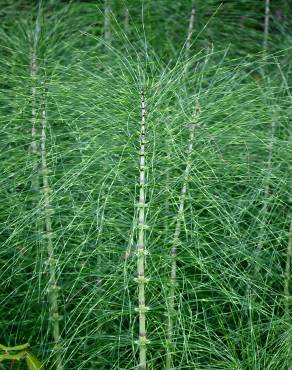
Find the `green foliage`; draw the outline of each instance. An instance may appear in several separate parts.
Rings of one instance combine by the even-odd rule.
[[[42,364],[30,352],[26,359],[28,369],[136,369],[139,364],[138,337],[137,251],[139,206],[139,180],[141,105],[141,87],[145,91],[146,112],[145,253],[145,292],[147,344],[147,369],[164,369],[169,348],[174,369],[289,369],[291,362],[291,328],[289,230],[290,225],[291,135],[290,51],[280,51],[279,40],[285,40],[284,48],[290,47],[289,20],[279,23],[277,19],[288,6],[284,1],[272,6],[267,56],[262,53],[263,43],[264,1],[219,2],[215,1],[110,1],[110,12],[105,12],[104,2],[58,1],[36,2],[4,0],[1,12],[0,73],[1,77],[0,132],[1,171],[0,236],[0,329],[2,342],[11,344],[29,341]],[[190,49],[185,49],[189,20],[193,6],[196,10]],[[176,285],[173,291],[170,279],[174,238],[176,241]],[[105,26],[111,27],[110,39],[104,40]],[[169,336],[169,321],[173,323],[173,335]],[[182,190],[185,186],[186,190],[182,209]],[[168,297],[175,291],[174,303]],[[32,64],[35,52],[35,77]],[[194,116],[199,103],[200,113]],[[47,121],[44,127],[44,109]]]

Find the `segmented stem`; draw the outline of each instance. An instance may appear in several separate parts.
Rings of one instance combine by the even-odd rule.
[[[141,93],[141,120],[140,143],[140,147],[139,186],[138,221],[138,231],[137,254],[137,270],[138,278],[137,276],[138,288],[138,296],[139,328],[139,339],[138,343],[139,347],[139,366],[140,370],[146,370],[147,363],[146,360],[146,347],[147,343],[146,334],[146,312],[148,309],[145,305],[145,285],[146,281],[145,274],[145,227],[146,229],[145,220],[145,206],[146,206],[145,189],[145,119],[146,112],[144,91],[142,88]]]
[[[174,323],[174,319],[176,314],[175,303],[175,299],[177,280],[177,249],[180,243],[180,239],[181,225],[183,218],[184,213],[185,201],[187,190],[188,181],[192,163],[191,158],[196,125],[200,109],[199,103],[197,101],[194,117],[194,121],[189,127],[189,139],[188,144],[186,165],[183,176],[183,183],[179,200],[179,205],[178,212],[176,217],[175,226],[175,230],[172,242],[171,249],[171,264],[170,283],[170,287],[168,299],[168,310],[167,337],[166,369],[167,370],[173,369],[172,356],[174,350],[173,335]]]
[[[291,270],[292,249],[292,211],[289,215],[290,223],[288,238],[288,244],[286,258],[285,270],[284,287],[285,308],[285,314],[288,318],[289,315],[290,307],[290,298],[291,300],[290,293],[290,289]]]
[[[31,185],[31,189],[35,195],[39,194],[40,187],[38,170],[39,170],[38,156],[37,131],[36,127],[37,125],[37,112],[36,108],[37,104],[37,75],[38,71],[37,58],[37,51],[39,39],[40,28],[39,17],[39,13],[36,20],[35,30],[32,35],[31,45],[30,60],[30,73],[32,86],[31,89],[31,140],[31,151],[33,159],[33,164]]]
[[[127,35],[129,32],[129,10],[127,6],[125,9],[124,24],[124,30]]]
[[[48,256],[49,278],[48,287],[48,291],[50,306],[50,319],[52,323],[52,333],[54,341],[54,351],[57,370],[62,370],[63,368],[60,353],[60,343],[61,339],[59,322],[61,319],[58,306],[59,288],[57,284],[56,267],[56,262],[54,254],[53,229],[52,228],[52,210],[50,196],[51,191],[49,181],[47,160],[46,137],[48,122],[47,117],[45,84],[43,84],[44,92],[43,90],[41,109],[41,169],[43,185],[43,195],[44,203],[45,237]]]
[[[191,39],[193,32],[194,23],[195,13],[195,9],[193,6],[191,13],[191,15],[189,21],[188,34],[187,32],[186,47],[187,52],[188,54],[191,46]]]
[[[111,42],[111,0],[105,0],[104,5],[105,6],[104,11],[104,39],[107,44],[110,44]]]
[[[291,209],[292,205],[291,188],[291,175],[292,171],[291,160],[288,167],[288,184],[289,182],[288,189],[290,198],[288,199],[290,208],[289,211],[288,216],[290,223],[288,234],[288,243],[287,248],[285,268],[284,277],[284,287],[285,311],[285,315],[288,319],[290,312],[290,299],[291,301],[290,292],[291,271],[292,249],[292,213]],[[283,72],[279,63],[277,61],[277,66],[280,72],[286,92],[287,92],[290,101],[292,104],[292,95],[286,78]],[[290,125],[288,129],[289,135],[288,139],[291,144],[292,142],[292,131]]]
[[[284,277],[284,289],[285,309],[285,315],[288,319],[290,312],[290,305],[291,301],[290,292],[291,270],[292,250],[292,198],[290,193],[289,206],[290,208],[288,216],[290,221],[289,231],[288,236],[288,242],[286,258],[285,270]],[[291,175],[292,171],[291,160],[289,163],[289,167],[288,172],[290,176],[288,180],[290,185],[289,190],[291,194]],[[290,131],[289,141],[292,143],[292,132]],[[292,101],[292,97],[290,96],[291,97],[291,101]]]
[[[266,56],[266,54],[268,46],[269,27],[270,11],[270,0],[265,0],[265,12],[264,29],[264,37],[263,46],[264,56]]]

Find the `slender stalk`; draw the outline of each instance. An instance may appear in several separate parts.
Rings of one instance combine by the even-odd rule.
[[[177,281],[177,249],[180,243],[180,239],[181,225],[183,218],[185,206],[185,201],[187,190],[188,181],[192,163],[191,161],[191,157],[193,149],[193,144],[196,126],[200,109],[199,103],[197,101],[194,116],[193,115],[194,121],[189,127],[189,137],[187,153],[186,165],[183,176],[183,183],[179,200],[179,206],[178,211],[175,222],[175,230],[171,246],[171,262],[170,285],[170,289],[168,299],[168,311],[169,309],[167,328],[167,343],[166,364],[165,368],[168,370],[173,369],[172,356],[174,348],[173,339],[174,319],[176,315],[175,302],[176,289]]]
[[[107,44],[110,44],[111,42],[111,0],[105,0],[104,3],[104,39]]]
[[[290,292],[291,270],[292,248],[292,212],[291,208],[292,204],[292,198],[290,198],[289,201],[290,211],[288,216],[290,220],[290,223],[288,237],[288,242],[286,258],[285,270],[284,279],[284,287],[285,309],[285,315],[288,319],[290,311],[290,299],[291,301]],[[291,162],[290,160],[289,165],[290,163],[288,173],[291,174],[292,170]],[[290,129],[289,141],[292,143],[292,133]],[[291,184],[291,181],[289,181],[289,184]],[[291,187],[288,189],[291,190]],[[290,97],[291,99],[291,94]]]
[[[31,140],[31,151],[33,158],[33,169],[31,185],[31,189],[35,195],[36,194],[39,193],[40,186],[39,182],[38,163],[37,133],[36,129],[37,121],[36,101],[37,99],[37,74],[38,70],[37,61],[37,51],[39,39],[40,26],[39,21],[39,14],[36,20],[36,24],[35,29],[32,36],[31,45],[32,45],[30,55],[30,73],[32,86],[31,89]]]
[[[127,35],[129,32],[129,10],[127,6],[125,9],[124,24],[124,30]]]
[[[49,275],[48,290],[50,306],[50,319],[52,323],[52,334],[54,342],[54,347],[56,366],[57,370],[62,370],[63,368],[60,352],[60,343],[61,339],[59,322],[61,318],[58,305],[59,291],[58,283],[56,273],[56,263],[54,253],[53,233],[52,222],[52,210],[50,196],[51,191],[49,181],[47,160],[46,137],[48,122],[47,118],[46,97],[45,85],[42,98],[41,123],[41,161],[42,167],[41,169],[43,185],[44,209],[44,221],[45,237],[48,256]]]
[[[138,215],[138,231],[137,254],[137,270],[138,278],[137,276],[138,288],[138,300],[139,308],[138,306],[139,318],[139,339],[138,343],[139,347],[139,366],[140,370],[146,370],[147,366],[146,355],[146,346],[148,342],[146,338],[146,313],[149,308],[145,306],[145,283],[148,281],[145,277],[145,233],[144,231],[146,227],[145,220],[145,209],[146,205],[145,188],[145,118],[146,112],[144,91],[142,88],[141,93],[141,119],[140,142],[140,161],[139,172],[140,176],[139,181],[139,192]]]
[[[270,0],[265,0],[265,12],[264,29],[264,35],[263,46],[264,56],[266,56],[268,45],[269,28],[270,10]]]
[[[284,277],[284,288],[285,310],[285,315],[288,319],[290,312],[290,299],[291,301],[290,292],[291,271],[292,249],[292,211],[291,213],[292,198],[290,197],[289,201],[290,209],[288,215],[289,220],[290,218],[290,223],[288,235],[288,243],[287,248],[285,268]],[[283,72],[279,63],[277,61],[277,66],[280,72],[284,86],[289,98],[289,99],[292,104],[292,95],[289,87],[288,82]],[[288,173],[289,174],[288,183],[290,184],[292,170],[291,161],[289,162]],[[292,131],[290,126],[289,135],[288,139],[291,144],[292,141]],[[287,189],[291,194],[291,186]]]
[[[188,30],[186,42],[186,51],[188,55],[191,47],[191,38],[193,33],[194,23],[195,13],[195,9],[193,6],[191,13],[191,17],[190,15]]]
[[[290,298],[291,300],[290,293],[290,283],[289,285],[291,278],[291,269],[292,249],[292,212],[289,214],[290,224],[288,236],[288,244],[286,258],[285,270],[284,279],[284,287],[285,307],[285,316],[289,318],[290,304]]]

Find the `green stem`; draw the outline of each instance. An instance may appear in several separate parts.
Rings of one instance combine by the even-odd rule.
[[[30,61],[30,71],[32,87],[31,88],[31,140],[31,151],[33,159],[33,165],[31,187],[32,190],[35,195],[39,194],[40,187],[38,170],[39,164],[37,138],[37,128],[36,130],[37,122],[37,113],[36,109],[37,101],[37,75],[38,71],[37,58],[37,52],[39,40],[40,28],[40,22],[39,22],[41,7],[37,16],[35,28],[32,34],[31,46]]]
[[[141,120],[140,143],[140,158],[139,175],[140,173],[139,185],[138,222],[138,231],[137,254],[137,268],[138,296],[139,328],[139,339],[138,343],[139,347],[139,366],[140,370],[146,370],[147,366],[146,355],[146,347],[147,343],[146,334],[146,313],[148,309],[145,305],[145,284],[147,281],[145,278],[145,233],[144,231],[146,227],[145,222],[145,206],[146,206],[145,189],[145,119],[146,112],[144,91],[142,88],[141,95]]]
[[[292,213],[291,208],[292,198],[290,198],[289,201],[290,210],[288,215],[290,222],[289,230],[288,235],[288,243],[286,256],[286,260],[284,278],[284,289],[285,309],[285,315],[287,319],[289,318],[290,310],[290,299],[291,301],[290,292],[291,270],[292,248]],[[292,171],[291,161],[288,170],[289,175],[290,173],[291,175]],[[292,132],[290,130],[289,140],[291,144],[292,142]],[[288,180],[289,185],[291,183],[290,178],[291,180],[291,176]],[[291,187],[288,189],[291,190]]]
[[[190,15],[188,30],[186,42],[186,48],[187,56],[188,56],[190,48],[191,48],[191,39],[193,32],[194,23],[195,13],[195,9],[193,6],[191,13],[191,17]]]
[[[104,9],[104,39],[107,44],[110,44],[111,42],[111,0],[105,0],[104,3],[105,8]]]
[[[270,0],[265,0],[265,12],[264,29],[264,38],[263,45],[264,57],[266,57],[267,50],[268,46],[269,25],[270,13]]]
[[[45,86],[42,101],[41,138],[41,155],[43,190],[44,203],[45,237],[48,256],[49,276],[48,289],[50,305],[50,319],[52,322],[52,333],[54,341],[54,348],[57,370],[62,370],[63,368],[60,353],[60,343],[61,339],[59,322],[61,319],[58,306],[59,288],[57,284],[56,269],[56,263],[54,253],[53,233],[52,224],[52,209],[50,199],[50,195],[51,191],[49,181],[47,160],[46,139],[47,125],[48,125],[46,105]]]
[[[288,238],[288,244],[286,258],[285,270],[284,279],[284,288],[285,308],[285,315],[288,319],[289,315],[290,307],[290,292],[289,285],[291,277],[291,268],[292,248],[292,213],[289,214],[290,224]]]

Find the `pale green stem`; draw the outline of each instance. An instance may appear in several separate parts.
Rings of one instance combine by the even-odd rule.
[[[291,269],[292,249],[292,215],[291,208],[292,204],[291,189],[291,184],[288,189],[289,193],[289,200],[288,200],[290,208],[288,215],[289,221],[290,219],[290,224],[288,234],[288,243],[287,248],[285,268],[284,277],[284,287],[285,311],[285,316],[289,319],[290,311],[290,303],[291,299],[290,294]],[[288,83],[288,82],[283,72],[279,63],[277,61],[277,66],[281,74],[282,80],[291,103],[292,103],[292,97]],[[292,169],[291,162],[290,160],[288,168],[288,181],[290,185]],[[292,131],[289,125],[289,135],[288,139],[291,144],[292,142]],[[290,356],[290,350],[289,353]]]
[[[37,113],[36,109],[37,101],[37,75],[38,71],[37,58],[37,51],[39,39],[40,29],[40,23],[39,21],[41,8],[39,8],[39,12],[36,20],[35,29],[32,35],[31,45],[30,64],[30,71],[32,87],[31,88],[31,135],[32,139],[31,146],[31,151],[33,158],[33,171],[32,175],[31,188],[35,195],[39,194],[40,187],[39,178],[38,168],[39,166],[37,138],[37,128],[36,130],[37,122]]]
[[[124,30],[127,35],[129,32],[129,11],[127,7],[125,9],[124,27]]]
[[[193,144],[195,132],[195,129],[200,109],[198,101],[197,103],[194,116],[194,122],[190,125],[189,132],[189,143],[187,153],[186,165],[185,170],[183,176],[183,184],[179,200],[179,207],[175,223],[175,230],[171,247],[171,264],[170,283],[170,287],[168,299],[168,311],[167,334],[167,343],[166,364],[165,369],[169,370],[174,368],[172,358],[173,352],[175,348],[173,341],[174,324],[176,315],[175,302],[176,289],[177,281],[177,249],[179,245],[180,241],[181,224],[183,219],[184,213],[185,201],[187,190],[188,181],[192,163],[191,158],[192,153],[193,149]]]
[[[47,160],[46,139],[47,127],[48,123],[46,106],[45,85],[44,88],[44,92],[42,100],[42,104],[41,135],[41,156],[43,189],[44,204],[45,234],[45,238],[48,256],[49,277],[48,288],[50,307],[50,319],[52,323],[52,333],[54,341],[54,351],[57,370],[62,370],[63,368],[60,352],[60,343],[61,339],[59,322],[61,318],[58,306],[59,289],[56,274],[56,262],[54,252],[53,234],[52,223],[52,209],[50,199],[50,195],[51,191],[49,181]]]
[[[292,249],[292,213],[291,209],[292,205],[292,195],[290,194],[288,195],[290,196],[289,201],[290,211],[288,215],[290,222],[289,230],[288,235],[288,244],[287,248],[286,261],[284,279],[284,288],[285,308],[285,316],[289,319],[290,309],[291,300],[290,293],[291,269]],[[291,162],[290,160],[288,170],[289,176],[288,180],[289,184],[291,184],[291,180],[292,168]],[[290,129],[289,141],[292,143],[292,133]],[[291,185],[288,190],[291,191]],[[291,102],[292,100],[291,96],[290,94]]]
[[[286,258],[285,272],[284,283],[284,288],[285,308],[285,315],[288,319],[289,316],[290,306],[290,299],[291,301],[290,292],[290,288],[291,272],[291,268],[292,248],[292,213],[289,214],[290,224],[288,238],[288,244]]]
[[[193,32],[194,23],[195,13],[195,9],[193,6],[191,13],[191,17],[190,15],[188,30],[186,42],[186,51],[188,55],[191,47],[191,40]]]
[[[107,44],[110,44],[111,42],[111,0],[105,0],[104,3],[104,39]]]
[[[266,57],[266,55],[268,47],[269,26],[270,14],[270,0],[265,0],[265,12],[264,29],[264,38],[263,45],[264,57]]]
[[[139,176],[140,174],[139,183],[139,192],[138,215],[138,231],[137,254],[137,270],[138,278],[137,276],[138,288],[138,302],[139,322],[139,339],[138,343],[139,347],[139,370],[146,370],[147,365],[146,356],[146,347],[147,343],[146,334],[146,313],[148,309],[145,304],[145,283],[148,281],[145,277],[145,233],[144,231],[146,227],[145,222],[145,209],[146,205],[145,190],[145,118],[146,112],[144,91],[142,88],[141,95],[141,120],[140,143],[140,155]]]
[[[31,185],[32,190],[36,195],[39,191],[39,186],[38,166],[37,153],[38,155],[36,136],[37,136],[36,129],[36,120],[37,122],[36,113],[36,93],[37,89],[36,86],[37,74],[36,51],[34,48],[31,54],[31,78],[32,82],[31,95],[31,110],[32,108],[31,117],[31,133],[32,139],[31,146],[31,150],[33,157],[33,169]]]

